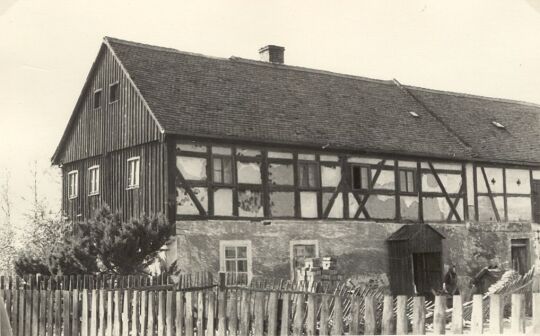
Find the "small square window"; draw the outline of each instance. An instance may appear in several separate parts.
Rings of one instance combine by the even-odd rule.
[[[213,162],[213,169],[214,183],[232,184],[232,161],[230,157],[214,157]]]
[[[119,98],[119,83],[113,83],[115,84],[111,84],[109,88],[109,103],[112,103],[118,100]]]
[[[416,192],[416,185],[415,170],[410,170],[400,169],[399,171],[400,185],[400,192],[403,192],[412,193]]]
[[[95,195],[99,194],[99,182],[100,178],[99,173],[99,166],[93,166],[88,169],[89,173],[89,195]]]
[[[251,243],[248,241],[220,241],[220,269],[226,273],[228,279],[235,279],[239,283],[247,283],[251,275]]]
[[[140,164],[140,157],[134,157],[129,159],[128,160],[128,189],[138,188],[139,186]]]
[[[101,103],[102,91],[101,89],[94,91],[93,108],[96,109],[101,107]]]
[[[318,164],[315,162],[298,162],[298,171],[299,187],[305,189],[314,189],[319,187],[319,179]]]
[[[78,197],[78,172],[79,171],[75,170],[74,171],[70,171],[68,174],[68,195],[70,199],[72,199]]]
[[[367,166],[353,165],[351,168],[351,174],[352,190],[367,190],[370,188],[371,180],[371,169]]]

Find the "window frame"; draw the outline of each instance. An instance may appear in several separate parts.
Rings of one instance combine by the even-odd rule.
[[[127,179],[128,177],[126,190],[137,189],[140,187],[140,175],[141,171],[140,166],[141,168],[140,161],[140,156],[134,156],[136,157],[131,157],[127,159]],[[139,169],[135,169],[137,173],[132,176],[131,167],[131,162],[137,162],[136,167]],[[136,177],[136,184],[132,182],[134,177],[135,179]]]
[[[116,81],[110,84],[109,85],[108,103],[111,104],[112,104],[119,101],[120,97],[120,88],[119,81]],[[111,99],[112,89],[115,85],[116,87],[116,99],[114,100]]]
[[[253,276],[252,265],[252,244],[250,240],[219,240],[219,262],[220,272],[229,273],[233,272],[226,272],[226,261],[227,259],[225,253],[227,247],[236,247],[234,248],[242,247],[246,247],[247,272],[240,272],[243,273],[247,273],[247,280],[249,284]],[[238,271],[236,266],[235,274],[238,275]],[[236,258],[233,260],[238,261],[238,259]]]
[[[289,243],[289,258],[290,270],[291,278],[295,279],[295,269],[294,254],[294,250],[295,246],[315,245],[315,258],[320,258],[319,240],[291,240]]]
[[[297,183],[296,186],[299,191],[320,191],[321,187],[320,174],[321,176],[320,167],[320,163],[316,160],[312,161],[308,160],[302,160],[298,159],[297,162],[297,175],[296,179]],[[301,172],[301,166],[314,166],[315,177],[314,175],[315,186],[309,185],[309,167],[308,170],[308,176],[307,180],[308,182],[308,186],[303,186],[301,177],[303,176]]]
[[[79,185],[78,170],[72,170],[68,172],[68,198],[71,199],[75,199],[78,197],[79,189]],[[72,188],[72,183],[71,185],[72,180],[72,176],[75,176],[73,186],[73,191]]]
[[[92,196],[99,195],[100,193],[100,166],[98,165],[94,165],[90,167],[89,166],[88,171],[89,180],[88,189],[89,191],[88,196]],[[92,174],[93,171],[96,171],[96,176],[95,174],[96,179],[93,183],[92,179],[93,175]],[[92,187],[94,184],[94,190]]]
[[[94,90],[92,102],[93,106],[92,106],[94,110],[99,109],[102,107],[103,91],[103,89],[102,88]],[[96,106],[96,95],[99,94],[99,101],[98,99],[99,104],[100,105]]]
[[[218,187],[223,186],[230,187],[236,185],[235,175],[233,169],[235,168],[233,162],[233,158],[232,154],[229,156],[221,154],[216,154],[212,153],[211,158],[212,172],[211,181],[213,185]],[[225,170],[223,169],[224,165],[224,160],[228,160],[230,169],[230,181],[225,183]],[[221,181],[216,181],[215,177],[216,169],[215,160],[219,160],[221,165],[220,177]]]
[[[399,167],[398,170],[398,176],[399,180],[397,181],[400,183],[396,183],[396,188],[402,196],[403,195],[416,195],[418,192],[418,182],[417,169],[411,168],[407,168]],[[402,190],[401,187],[402,181],[402,177],[401,172],[404,172],[406,180],[405,181],[406,190]],[[412,182],[413,189],[412,191],[408,190],[409,183],[409,174],[411,174],[413,183]]]
[[[371,166],[367,164],[357,164],[355,163],[350,165],[350,186],[351,190],[356,191],[368,191],[372,190],[371,185],[372,181],[372,177]],[[355,188],[354,183],[354,169],[359,167],[360,171],[360,188]],[[364,188],[362,185],[362,168],[365,168],[367,171],[367,181],[368,185]]]

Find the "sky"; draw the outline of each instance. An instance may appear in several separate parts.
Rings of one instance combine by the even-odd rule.
[[[15,216],[20,216],[29,205],[22,198],[29,198],[32,165],[37,162],[39,180],[38,189],[41,197],[46,197],[52,210],[59,210],[60,190],[58,171],[50,167],[50,159],[59,141],[104,36],[109,36],[221,57],[237,56],[257,60],[259,48],[270,43],[285,46],[285,63],[300,66],[381,79],[398,79],[401,83],[430,88],[540,103],[540,0],[436,1],[415,0],[401,1],[280,1],[148,1],[0,0],[0,185],[9,173]]]

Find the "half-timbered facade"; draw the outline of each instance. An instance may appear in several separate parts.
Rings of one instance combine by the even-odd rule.
[[[397,81],[383,81],[283,65],[283,48],[271,46],[261,49],[264,62],[235,58],[221,59],[109,38],[105,38],[53,160],[63,170],[63,209],[71,219],[87,219],[97,206],[106,203],[127,218],[144,213],[165,213],[177,226],[177,236],[167,247],[167,257],[186,269],[222,270],[240,275],[288,277],[295,274],[295,267],[308,257],[336,256],[340,273],[360,281],[376,278],[389,282],[395,292],[421,291],[439,281],[445,265],[455,262],[464,285],[482,267],[493,265],[523,270],[538,262],[536,224],[540,222],[540,107],[532,104],[430,90],[402,85]],[[430,224],[430,231],[421,226],[403,227],[407,224]],[[429,274],[430,279],[419,278],[419,274]],[[426,244],[418,244],[420,234]],[[397,284],[405,277],[407,285]]]

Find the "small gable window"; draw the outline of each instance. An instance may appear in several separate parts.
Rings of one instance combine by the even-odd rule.
[[[409,169],[411,170],[401,169],[399,170],[400,186],[400,192],[412,193],[416,192],[415,170]]]
[[[303,189],[313,189],[319,187],[319,181],[318,164],[315,162],[298,162],[298,175],[299,187]]]
[[[89,173],[89,195],[95,195],[99,194],[99,178],[100,180],[99,171],[99,166],[95,165],[97,166],[93,166],[88,169]]]
[[[128,158],[127,164],[128,162],[128,189],[138,188],[139,186],[140,164],[140,157],[133,157],[129,159]]]
[[[119,98],[119,83],[117,82],[112,84],[109,87],[109,103],[111,103],[116,102]]]
[[[75,170],[74,171],[70,171],[68,174],[68,195],[70,199],[72,199],[77,198],[78,194],[78,172],[79,171]]]
[[[368,190],[371,179],[370,169],[368,166],[354,165],[351,167],[351,171],[352,189],[355,190]]]
[[[102,91],[101,89],[94,91],[93,104],[93,108],[96,109],[101,107],[101,103]]]

